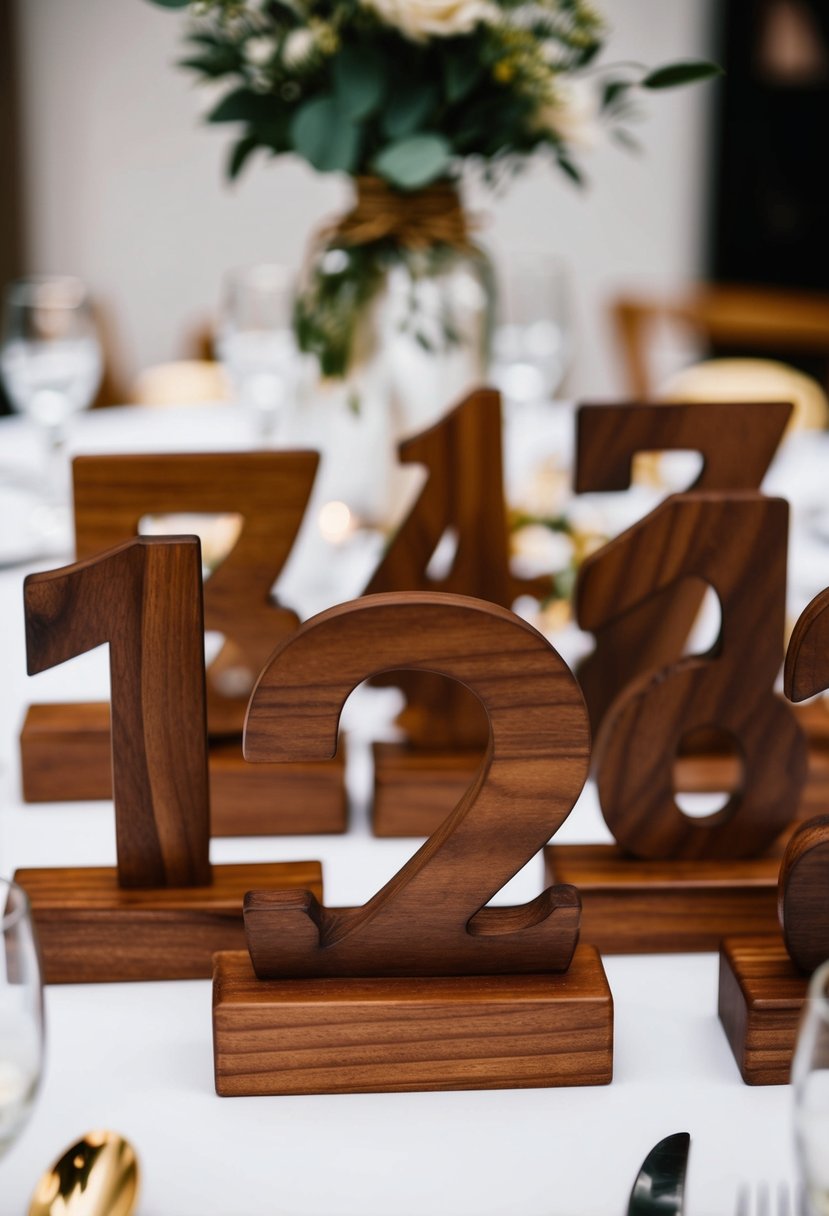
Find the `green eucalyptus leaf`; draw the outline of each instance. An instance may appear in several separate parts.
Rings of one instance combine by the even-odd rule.
[[[207,122],[217,123],[241,121],[248,122],[267,121],[272,118],[280,103],[270,95],[256,93],[246,88],[239,88],[224,96],[207,116]]]
[[[607,109],[611,108],[622,99],[631,87],[631,82],[624,80],[610,80],[604,86],[601,103],[601,109]]]
[[[455,44],[447,47],[443,56],[444,88],[447,101],[451,104],[461,101],[469,94],[478,82],[484,71],[485,66],[476,46],[470,47]]]
[[[346,115],[355,120],[366,118],[381,106],[386,90],[386,64],[383,55],[374,47],[347,44],[340,52],[333,63],[333,77],[337,99]]]
[[[233,145],[227,166],[227,174],[231,181],[237,178],[248,158],[256,148],[260,146],[260,142],[252,136],[245,136]]]
[[[675,87],[686,84],[712,78],[723,74],[723,69],[713,63],[705,61],[682,61],[672,64],[666,65],[649,73],[641,82],[643,87],[653,90]]]
[[[149,1],[159,7],[170,9],[181,9],[187,7],[191,0],[151,0]]]
[[[576,185],[581,186],[585,183],[583,175],[576,165],[566,156],[562,153],[558,153],[557,158],[558,165],[562,170]]]
[[[394,140],[413,133],[431,116],[439,101],[439,89],[434,83],[423,83],[408,81],[394,89],[383,112],[381,122],[384,133]]]
[[[387,145],[375,159],[373,165],[375,172],[393,186],[403,190],[414,190],[428,185],[444,175],[451,161],[451,146],[445,137],[437,133],[423,133],[398,140]]]
[[[291,123],[290,134],[294,149],[315,168],[322,172],[337,171],[352,172],[356,166],[360,147],[361,131],[347,116],[336,98],[331,96],[323,96],[307,101],[296,112]]]

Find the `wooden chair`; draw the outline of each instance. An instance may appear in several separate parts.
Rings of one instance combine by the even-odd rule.
[[[768,358],[790,358],[794,363],[806,358],[820,363],[823,386],[829,385],[829,295],[760,287],[725,285],[706,285],[691,288],[673,297],[652,297],[624,294],[612,301],[611,312],[624,370],[627,392],[638,401],[653,400],[660,394],[652,369],[652,351],[655,330],[665,323],[682,328],[698,340],[702,349]]]

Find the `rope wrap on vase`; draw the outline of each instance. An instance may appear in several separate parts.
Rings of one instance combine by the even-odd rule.
[[[353,208],[326,232],[328,239],[336,239],[347,245],[365,245],[388,239],[405,248],[414,250],[442,244],[461,250],[471,250],[469,227],[456,187],[448,182],[438,183],[410,193],[397,192],[377,177],[362,176],[356,179],[357,199]]]

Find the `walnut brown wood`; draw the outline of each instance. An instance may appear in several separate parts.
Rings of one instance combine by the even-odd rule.
[[[484,906],[563,823],[583,787],[590,749],[584,700],[566,665],[538,632],[506,610],[482,601],[436,593],[370,596],[319,615],[278,649],[261,675],[251,699],[245,730],[244,754],[249,760],[321,759],[335,750],[337,721],[348,694],[363,680],[398,667],[433,671],[463,682],[481,699],[490,721],[491,739],[483,765],[454,812],[395,877],[362,908],[328,910],[311,897],[289,892],[250,892],[245,905],[246,934],[255,971],[260,978],[486,974],[565,970],[576,944],[579,914],[578,894],[571,888],[549,888],[527,906],[505,909]]]
[[[43,670],[107,641],[110,646],[113,784],[118,868],[20,870],[15,876],[28,891],[44,959],[46,983],[185,978],[209,975],[212,951],[242,944],[242,899],[246,889],[262,883],[322,892],[319,863],[217,867],[211,872],[208,855],[208,797],[200,543],[196,537],[136,538],[105,553],[60,570],[29,576],[25,584],[27,657],[30,674]]]
[[[795,816],[806,775],[806,743],[789,707],[773,695],[783,633],[788,512],[786,502],[746,492],[726,494],[698,492],[670,497],[641,522],[607,545],[603,564],[584,570],[579,586],[579,617],[588,628],[598,629],[622,617],[652,595],[692,577],[708,584],[717,592],[722,610],[721,636],[709,654],[681,659],[664,670],[643,674],[615,700],[597,737],[594,758],[603,814],[619,845],[641,859],[742,858],[761,855]],[[703,819],[687,817],[676,804],[673,788],[673,762],[684,737],[703,728],[724,731],[735,741],[744,762],[741,786],[720,811]]]
[[[204,585],[206,627],[225,634],[224,648],[208,670],[207,704],[210,735],[211,835],[342,832],[348,822],[342,764],[307,769],[297,766],[253,773],[241,760],[241,732],[249,693],[256,675],[278,641],[298,626],[296,613],[272,601],[271,588],[289,554],[310,494],[320,457],[313,451],[166,455],[80,456],[73,463],[76,543],[79,557],[85,558],[135,535],[143,516],[183,512],[234,513],[242,516],[242,528],[234,547]],[[108,706],[104,703],[31,706],[20,735],[23,797],[32,802],[107,799],[112,797]],[[225,694],[229,676],[246,684],[243,695]],[[246,789],[241,803],[237,795],[242,785]]]
[[[551,579],[519,580],[510,570],[508,529],[504,502],[500,396],[492,389],[474,391],[431,428],[402,442],[398,450],[401,463],[416,463],[426,468],[427,480],[366,589],[366,594],[411,590],[436,591],[470,595],[509,607],[520,594],[547,594]],[[489,731],[479,703],[461,684],[444,681],[429,673],[404,672],[382,681],[402,688],[407,700],[399,719],[408,741],[397,749],[375,748],[375,789],[372,817],[373,832],[380,836],[429,835],[436,813],[445,817],[457,802],[453,770],[478,765]],[[437,580],[429,574],[430,560],[446,531],[455,534],[457,545],[448,570]],[[430,802],[425,806],[421,786],[428,786]]]
[[[639,453],[690,450],[701,452],[704,465],[692,489],[707,490],[749,490],[759,488],[792,413],[791,403],[706,403],[681,404],[608,404],[583,406],[578,410],[575,485],[576,493],[626,490],[631,484],[632,458]],[[578,675],[589,708],[592,728],[596,732],[613,700],[634,678],[647,671],[662,668],[680,656],[703,598],[699,587],[679,585],[663,589],[625,614],[596,630],[594,651],[579,664]],[[604,561],[602,550],[586,559],[583,578],[595,578]]]
[[[110,653],[112,724],[112,775],[119,881],[123,887],[169,887],[202,886],[210,881],[208,790],[200,546],[196,537],[134,539],[97,557],[61,569],[27,576],[24,585],[28,674],[41,672],[108,641]]]
[[[246,952],[216,955],[213,994],[213,1024],[216,1091],[221,1095],[351,1093],[607,1084],[612,1080],[613,1003],[599,956],[591,947],[579,946],[566,974],[477,977],[257,980]]]
[[[780,874],[780,919],[787,948],[795,964],[804,971],[811,972],[829,956],[829,814],[823,814],[802,825],[794,835],[784,856]],[[784,673],[785,692],[790,699],[799,701],[829,689],[829,588],[814,598],[802,613],[794,629],[787,652]]]
[[[30,896],[39,937],[44,983],[51,984],[203,979],[212,976],[212,958],[217,950],[244,950],[243,899],[249,889],[262,885],[309,889],[322,898],[322,876],[320,862],[299,862],[220,865],[213,867],[211,883],[202,887],[143,889],[124,889],[118,885],[116,869],[103,867],[21,869],[13,876]]]
[[[718,1010],[720,1019],[744,1081],[756,1085],[787,1084],[790,1078],[792,1060],[803,1004],[807,995],[808,979],[793,963],[778,931],[776,935],[726,938],[721,945]]]
[[[235,664],[248,668],[250,688],[275,645],[299,625],[297,614],[272,600],[271,590],[291,551],[313,486],[320,456],[314,451],[259,451],[234,453],[79,456],[73,462],[75,538],[78,559],[89,557],[137,534],[142,517],[183,512],[240,514],[243,525],[235,545],[204,586],[205,628],[221,632],[234,652]],[[208,669],[208,683],[211,689],[210,731],[241,730],[247,692],[234,710],[218,689]],[[220,673],[224,665],[221,653],[213,666]]]
[[[768,855],[747,861],[638,861],[612,845],[552,845],[545,850],[547,882],[575,884],[582,900],[581,936],[604,954],[711,952],[717,950],[724,935],[773,934],[777,931],[777,884],[783,845],[779,841]]]

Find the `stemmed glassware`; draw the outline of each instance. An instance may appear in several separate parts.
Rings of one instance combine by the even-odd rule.
[[[287,267],[275,264],[261,264],[252,267],[228,272],[224,279],[216,347],[241,403],[251,413],[259,442],[266,445],[281,435],[289,416],[292,398],[296,390],[299,358],[292,326],[294,295],[294,279]]]
[[[816,969],[811,979],[800,1025],[791,1076],[794,1094],[796,1144],[805,1192],[807,1216],[829,1216],[829,960]]]
[[[535,253],[529,254],[513,254],[506,261],[498,279],[491,379],[502,393],[507,407],[539,404],[550,400],[560,387],[569,368],[572,352],[571,294],[568,271],[565,264],[558,256]]]
[[[43,477],[35,518],[25,520],[28,528],[47,547],[60,547],[69,537],[69,491],[68,470],[65,458],[66,424],[70,416],[90,406],[100,382],[103,361],[87,289],[79,279],[63,276],[44,276],[12,281],[5,293],[0,368],[9,400],[15,410],[31,419],[38,428],[44,444]]]
[[[24,1126],[31,1111],[38,1088],[43,1065],[44,1025],[42,984],[37,943],[28,899],[23,888],[0,878],[0,1159],[5,1154]]]

